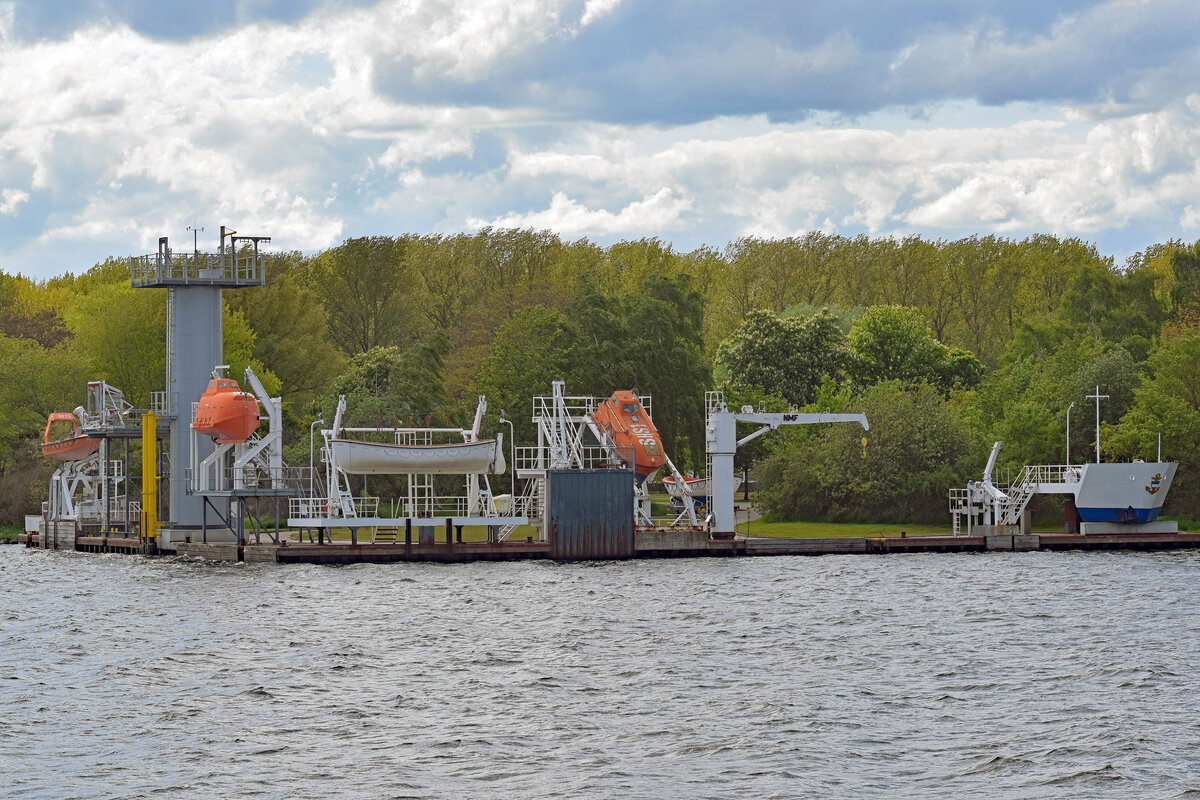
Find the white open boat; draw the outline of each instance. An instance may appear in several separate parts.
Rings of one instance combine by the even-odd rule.
[[[347,439],[332,439],[333,456],[340,470],[350,474],[497,474],[504,472],[505,468],[502,439],[489,439],[470,442],[424,445],[409,445],[370,442]]]
[[[694,478],[684,477],[684,486],[678,486],[673,476],[665,476],[662,481],[664,488],[671,497],[681,498],[687,494],[703,503],[707,503],[711,490],[711,478]],[[740,488],[743,482],[740,478],[735,477],[734,493]]]

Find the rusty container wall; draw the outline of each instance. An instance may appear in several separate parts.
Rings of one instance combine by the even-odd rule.
[[[551,559],[610,559],[631,558],[634,554],[634,484],[632,471],[555,471],[547,473],[547,527]]]

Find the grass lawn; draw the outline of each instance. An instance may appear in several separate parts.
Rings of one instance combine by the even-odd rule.
[[[752,536],[798,538],[899,536],[902,531],[911,536],[922,535],[947,535],[951,532],[949,526],[853,523],[799,522],[772,522],[757,520],[748,524],[742,523],[737,526],[737,533]],[[463,542],[487,542],[487,526],[463,526]],[[520,542],[531,536],[536,541],[538,533],[531,525],[518,528],[509,538],[509,542]],[[348,529],[341,528],[333,530],[333,538],[338,541],[347,541],[351,538]],[[442,543],[446,540],[444,527],[436,527],[434,535],[437,543]],[[359,541],[365,543],[370,541],[369,531],[360,531]],[[400,529],[396,540],[402,544],[404,533]],[[417,534],[414,529],[413,540],[417,541]]]
[[[760,537],[813,538],[840,537],[871,537],[900,536],[902,531],[911,536],[924,535],[949,535],[952,531],[950,525],[895,524],[885,523],[839,523],[794,521],[778,522],[762,519],[737,525],[737,534]]]
[[[9,542],[16,542],[19,534],[23,531],[23,525],[14,524],[10,525],[0,525],[0,543]]]
[[[948,535],[952,532],[949,520],[944,524],[937,525],[917,524],[808,522],[800,521],[774,521],[761,519],[748,523],[741,523],[736,526],[738,534],[766,537],[802,538],[899,536],[902,531],[910,535]],[[664,516],[672,512],[669,505],[670,497],[664,493],[651,493],[650,497],[654,505],[654,514]],[[735,502],[739,508],[746,504],[740,491],[736,495]]]

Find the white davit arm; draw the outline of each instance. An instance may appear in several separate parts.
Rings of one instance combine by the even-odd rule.
[[[346,405],[345,395],[341,395],[339,398],[334,421],[331,431],[331,436],[336,439],[339,434]]]
[[[993,485],[991,477],[1001,450],[1002,441],[995,442],[985,468],[983,476],[982,484],[988,495],[995,499],[1003,500],[1007,500],[1008,496]]]
[[[487,405],[486,396],[479,396],[477,407],[472,427],[466,441],[477,441],[479,436],[484,416],[487,409]]]

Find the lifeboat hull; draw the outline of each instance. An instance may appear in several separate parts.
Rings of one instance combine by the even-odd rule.
[[[92,438],[85,435],[79,435],[67,439],[51,442],[46,442],[41,445],[43,455],[61,461],[75,461],[90,457],[98,451],[101,440],[97,438]]]
[[[505,466],[502,449],[498,440],[487,440],[439,445],[401,445],[334,438],[332,445],[333,455],[339,469],[350,474],[466,474],[503,473]]]
[[[635,478],[639,484],[657,472],[665,463],[665,456],[660,436],[652,420],[641,404],[637,394],[631,391],[618,391],[599,405],[592,416],[596,423],[606,431],[618,448],[633,450]]]
[[[63,462],[80,460],[90,456],[98,451],[102,439],[90,437],[81,432],[79,422],[72,412],[52,412],[48,418],[41,447],[43,455]],[[51,439],[54,423],[71,423],[71,435],[60,439]]]
[[[192,427],[199,432],[210,437],[218,444],[245,442],[259,426],[259,404],[254,395],[240,390],[236,381],[225,379],[213,379],[197,406],[196,417]]]

